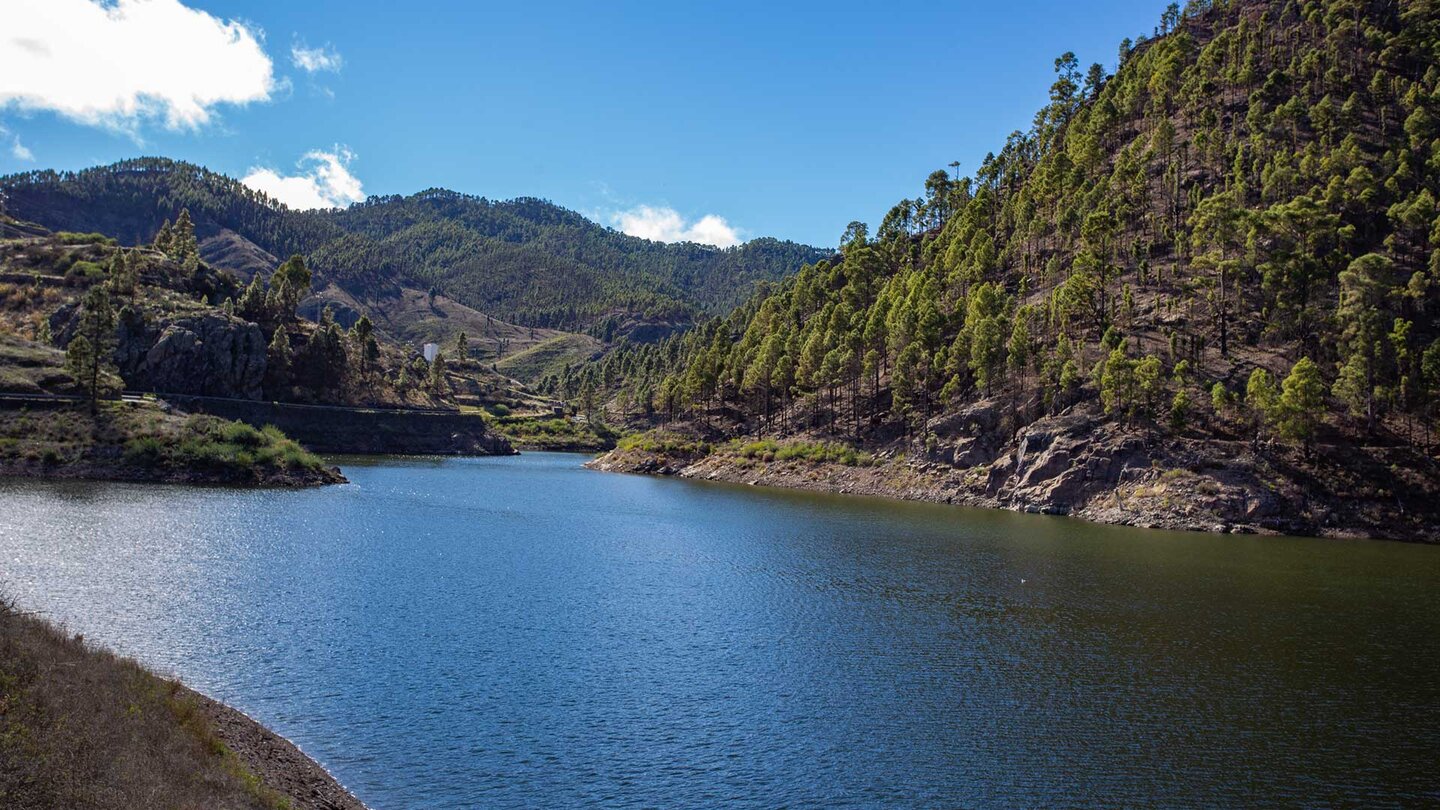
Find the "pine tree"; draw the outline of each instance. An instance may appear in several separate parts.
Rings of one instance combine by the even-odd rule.
[[[446,373],[446,361],[443,353],[437,354],[429,369],[429,384],[432,390],[438,394],[445,392],[448,388]]]
[[[1316,427],[1325,408],[1324,398],[1325,388],[1317,366],[1308,358],[1303,358],[1296,363],[1283,383],[1279,401],[1280,418],[1279,427],[1282,438],[1300,442],[1305,447],[1307,454],[1311,451]]]
[[[152,247],[157,251],[168,255],[172,249],[173,229],[170,220],[166,218],[152,241]]]
[[[1254,417],[1258,437],[1260,428],[1272,425],[1278,421],[1279,415],[1278,404],[1279,394],[1272,375],[1263,368],[1256,368],[1251,374],[1247,382],[1245,401]]]
[[[263,281],[258,272],[251,280],[241,295],[236,311],[245,319],[257,322],[269,320],[269,313],[267,305],[267,292]]]
[[[283,328],[276,328],[267,349],[267,358],[266,373],[267,387],[273,392],[282,390],[290,384],[291,350],[289,337]]]
[[[89,289],[81,303],[78,327],[67,349],[66,358],[67,370],[87,395],[91,414],[97,413],[99,396],[103,392],[107,376],[117,373],[112,359],[115,346],[115,317],[105,285],[96,284]]]
[[[279,266],[271,276],[271,289],[276,292],[278,315],[283,320],[293,320],[299,303],[311,290],[312,276],[302,256],[295,254]]]
[[[116,252],[111,258],[108,283],[111,291],[114,295],[134,299],[138,282],[138,275],[133,258],[133,252],[120,250]]]
[[[367,315],[362,314],[349,331],[349,340],[359,361],[358,366],[362,375],[366,374],[375,358],[371,356],[371,344],[376,342],[373,325]],[[378,357],[378,343],[375,350]]]
[[[1340,297],[1336,317],[1341,327],[1340,348],[1344,359],[1334,390],[1336,396],[1346,402],[1353,414],[1364,415],[1372,424],[1375,417],[1374,393],[1381,380],[1381,370],[1387,327],[1392,319],[1389,308],[1396,279],[1393,262],[1387,257],[1372,253],[1356,259],[1339,275]]]
[[[198,260],[199,252],[195,231],[188,208],[182,210],[172,229],[169,248],[166,252],[174,260],[186,264],[192,264]]]

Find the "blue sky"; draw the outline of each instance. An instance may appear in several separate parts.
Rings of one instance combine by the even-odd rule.
[[[1119,40],[1151,31],[1165,3],[1154,0],[1111,0],[1102,4],[1032,0],[986,3],[516,3],[356,0],[344,3],[214,0],[113,0],[102,9],[89,0],[4,0],[0,10],[0,173],[33,168],[77,169],[146,153],[197,162],[265,188],[301,206],[441,186],[493,198],[540,196],[626,230],[655,238],[723,242],[766,235],[831,246],[852,218],[875,224],[895,201],[918,193],[925,175],[958,159],[966,175],[1014,129],[1024,129],[1045,98],[1056,56],[1068,50],[1113,69]]]

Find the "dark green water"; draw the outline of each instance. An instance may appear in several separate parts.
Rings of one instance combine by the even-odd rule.
[[[510,459],[345,461],[353,485],[295,493],[102,484],[0,481],[0,586],[22,602],[239,707],[298,742],[373,807],[742,806],[1036,807],[1437,805],[1440,795],[1440,548],[1373,542],[1193,535],[1105,527],[1062,519],[587,472],[576,455],[532,454]]]

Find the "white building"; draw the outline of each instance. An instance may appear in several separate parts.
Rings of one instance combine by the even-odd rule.
[[[440,348],[439,344],[433,343],[425,343],[422,350],[424,359],[429,363],[433,363],[439,352]]]

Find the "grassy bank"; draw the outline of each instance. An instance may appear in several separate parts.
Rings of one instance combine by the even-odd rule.
[[[274,427],[259,428],[210,416],[172,414],[154,404],[104,403],[94,415],[81,406],[58,405],[54,407],[0,411],[0,473],[53,477],[288,486],[299,486],[338,482],[344,479]]]
[[[733,439],[720,443],[704,441],[689,435],[663,430],[654,430],[625,436],[616,445],[617,451],[633,451],[665,457],[695,459],[712,455],[745,461],[768,462],[802,461],[818,464],[836,464],[849,467],[869,466],[875,462],[872,455],[840,442],[765,438],[755,440]]]
[[[606,425],[582,422],[560,417],[510,416],[496,416],[492,414],[486,417],[493,430],[506,438],[513,445],[521,449],[545,451],[549,450],[602,451],[615,447],[618,434]]]
[[[157,677],[133,661],[116,656],[0,600],[0,806],[13,810],[52,810],[128,808],[189,808],[261,810],[363,807],[307,758],[306,791],[284,790],[287,775],[248,755],[246,740],[228,735],[216,714],[244,717],[170,680]],[[290,745],[271,733],[276,744]]]

